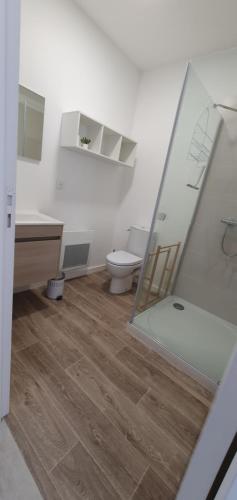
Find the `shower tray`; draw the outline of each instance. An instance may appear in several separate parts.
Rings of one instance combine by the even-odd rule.
[[[175,295],[171,295],[135,317],[132,324],[143,334],[143,340],[146,336],[148,340],[150,340],[149,344],[155,348],[155,344],[184,361],[192,368],[208,378],[210,382],[215,384],[219,383],[221,379],[237,340],[237,327],[231,323],[224,320],[190,303]],[[184,307],[177,308],[173,306],[177,303]]]

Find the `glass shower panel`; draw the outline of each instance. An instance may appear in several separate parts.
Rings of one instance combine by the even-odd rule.
[[[215,143],[221,119],[212,101],[193,70],[189,65],[186,77],[171,141],[167,157],[163,182],[159,194],[152,227],[153,237],[147,253],[145,266],[137,297],[136,314],[169,295],[172,289],[181,256],[194,215]]]
[[[206,367],[208,361],[203,354],[205,350],[205,339],[199,336],[199,329],[205,330],[206,322],[209,326],[210,330],[217,331],[217,323],[209,317],[202,316],[197,309],[190,309],[193,305],[172,295],[182,255],[201,195],[211,158],[213,153],[221,122],[221,117],[208,94],[195,73],[191,65],[189,65],[186,75],[177,112],[166,160],[163,178],[159,192],[143,269],[140,279],[132,322],[137,327],[147,336],[158,342],[164,347],[213,379],[219,380],[219,367],[214,366],[211,374]],[[225,356],[222,351],[220,364],[225,364],[229,354],[228,348]],[[192,326],[193,317],[197,317],[197,330]],[[176,316],[177,312],[185,308],[185,314]],[[176,331],[180,327],[179,335]],[[193,330],[193,337],[189,334]],[[221,331],[223,325],[219,325]]]

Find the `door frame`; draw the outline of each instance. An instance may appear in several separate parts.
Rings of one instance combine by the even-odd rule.
[[[0,418],[4,417],[9,411],[11,354],[12,305],[13,287],[14,251],[15,221],[15,197],[16,175],[17,130],[18,110],[19,53],[20,25],[20,0],[0,0],[0,126],[0,240]]]

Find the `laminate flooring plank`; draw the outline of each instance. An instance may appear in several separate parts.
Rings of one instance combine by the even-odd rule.
[[[46,296],[46,292],[45,287],[41,287],[36,289],[32,290],[33,294],[44,304],[48,313],[44,315],[45,317],[50,316],[54,317],[56,313],[57,314],[61,312],[62,313],[67,310],[66,300],[68,300],[66,298],[61,300],[54,300],[50,299]]]
[[[114,301],[112,296],[107,296],[103,293],[98,292],[93,285],[88,287],[88,281],[84,282],[79,280],[72,280],[68,286],[77,293],[76,298],[80,300],[79,295],[86,299],[92,304],[100,307],[103,312],[107,313],[109,309],[109,312],[114,316],[124,319],[124,316],[128,315],[128,312],[124,306],[116,304],[116,301]]]
[[[75,433],[65,419],[52,402],[52,398],[41,388],[38,382],[29,372],[18,358],[25,350],[19,352],[13,357],[12,364],[11,405],[11,409],[22,427],[25,433],[39,457],[46,470],[49,470],[56,465],[59,461],[72,447],[78,440]]]
[[[100,304],[103,312],[104,308],[106,311],[110,310],[110,316],[114,317],[114,313],[120,321],[119,326],[116,325],[113,329],[113,331],[121,340],[129,345],[142,355],[148,355],[150,351],[146,346],[130,335],[127,331],[127,322],[131,316],[131,306],[128,306],[125,301],[119,304],[119,311],[116,302],[115,296],[107,295],[98,284],[95,290],[95,283],[93,280],[93,275],[89,275],[82,283],[82,279],[76,280],[72,280],[68,283],[68,287],[76,292],[73,298],[74,305],[79,305],[80,301],[80,296],[82,293],[84,298],[86,297],[90,304],[94,304],[97,308]],[[121,320],[124,324],[124,327],[121,326]],[[90,285],[87,285],[89,281]]]
[[[85,312],[87,316],[100,322],[104,326],[112,329],[115,327],[119,327],[124,326],[125,321],[121,318],[111,312],[109,307],[105,307],[101,308],[99,304],[95,305],[96,304],[91,303],[89,296],[86,299],[82,293],[72,293],[70,299],[65,298],[61,301],[54,301],[50,300],[42,294],[42,290],[34,290],[34,293],[48,306],[53,310],[53,314],[58,313],[64,314],[69,312],[69,311],[73,314],[74,318],[80,321],[80,316],[81,312]],[[66,287],[69,288],[69,285]]]
[[[193,421],[180,411],[175,405],[171,404],[169,399],[162,393],[156,392],[150,388],[146,394],[142,397],[138,403],[138,408],[142,409],[144,414],[149,418],[152,419],[155,424],[164,431],[167,436],[175,443],[184,448],[189,455],[191,454],[199,435],[200,429]]]
[[[77,330],[77,337],[80,347],[81,353],[87,356],[90,360],[94,362],[99,369],[120,389],[134,402],[137,402],[146,391],[148,387],[144,382],[131,371],[128,369],[113,356],[112,356],[108,350],[103,347],[100,343],[96,341],[94,337]],[[59,319],[58,324],[59,329],[63,327],[63,321]],[[66,320],[67,324],[66,329],[70,323],[70,320]]]
[[[121,500],[121,496],[117,493],[108,480],[101,469],[97,465],[93,459],[82,445],[79,442],[64,459],[55,468],[50,475],[61,494],[62,500]]]
[[[151,352],[149,348],[144,344],[134,337],[129,334],[127,330],[126,329],[127,339],[126,344],[134,350],[143,357],[145,357],[149,358],[149,356]]]
[[[143,478],[136,491],[132,497],[132,500],[175,500],[176,494],[167,487],[167,486],[150,467],[145,474]]]
[[[81,349],[81,343],[86,342],[92,345],[95,343],[108,350],[111,354],[115,354],[125,346],[124,342],[106,328],[97,323],[93,318],[88,317],[86,313],[76,310],[76,317],[70,307],[70,311],[63,315],[57,315],[53,320],[55,327],[70,339]],[[76,318],[79,311],[80,319]]]
[[[131,370],[159,394],[161,394],[182,413],[183,413],[189,418],[196,423],[199,427],[202,423],[207,413],[207,408],[197,399],[177,384],[155,366],[140,356],[127,346],[116,355],[119,360],[125,364],[125,366]]]
[[[92,304],[89,299],[90,298],[85,298],[83,294],[78,293],[76,298],[72,300],[70,304],[76,306],[78,310],[86,312],[89,317],[93,318],[99,322],[106,327],[112,329],[117,327],[118,328],[124,326],[124,319],[116,315],[111,312],[109,307],[103,307],[103,309],[100,305]]]
[[[56,323],[56,317],[49,317],[45,318],[39,313],[36,315],[30,315],[21,319],[24,324],[31,332],[36,339],[44,344],[56,358],[63,368],[66,368],[76,362],[80,357],[80,352],[77,346],[65,335],[57,328]]]
[[[168,484],[177,487],[183,474],[192,449],[186,446],[185,439],[179,441],[174,437],[172,433],[167,432],[167,427],[164,419],[161,426],[159,419],[156,426],[143,410],[135,405],[110,383],[110,382],[87,358],[82,358],[80,361],[67,370],[70,375],[104,413],[110,420],[123,434],[137,451],[157,469]]]
[[[57,408],[77,434],[80,441],[87,450],[97,464],[104,472],[110,482],[123,499],[129,499],[139,481],[147,466],[147,462],[127,440],[123,435],[97,407],[72,379],[65,372],[42,345],[34,344],[36,345],[19,352],[20,360],[27,365],[27,369],[32,369],[32,376],[38,375],[38,383],[53,402]]]
[[[213,394],[199,383],[163,358],[157,353],[153,351],[148,352],[150,353],[144,354],[148,362],[154,364],[160,370],[165,374],[172,380],[186,390],[196,398],[200,400],[203,404],[209,407],[213,399]]]
[[[12,328],[12,348],[14,352],[25,348],[37,342],[38,342],[37,336],[33,335],[33,334],[21,318],[18,318],[13,321]]]
[[[38,289],[34,290],[28,290],[24,292],[14,294],[13,299],[13,319],[20,317],[28,316],[30,314],[36,314],[40,312],[42,313],[44,317],[52,316],[55,313],[52,302],[48,302],[44,300],[44,296],[40,297],[42,296],[38,293]]]
[[[95,316],[91,312],[93,308],[86,301],[86,308],[80,307],[78,306],[80,297],[79,296],[78,301],[73,300],[75,303],[70,302],[66,299],[62,301],[63,305],[58,308],[58,306],[54,304],[53,306],[57,309],[54,310],[54,315],[52,318],[53,323],[58,325],[57,319],[65,319],[64,326],[69,320],[70,324],[70,328],[65,327],[64,329],[71,330],[74,335],[76,340],[76,329],[81,330],[84,332],[95,335],[102,343],[105,340],[110,349],[116,352],[120,349],[123,345],[118,336],[113,335],[113,328],[108,328],[108,326],[102,321],[99,322]],[[118,327],[118,323],[116,323],[116,327]],[[44,298],[44,300],[50,300],[45,298]]]

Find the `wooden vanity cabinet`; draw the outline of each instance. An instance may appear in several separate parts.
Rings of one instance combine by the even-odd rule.
[[[59,268],[60,254],[62,237],[63,225],[35,225],[20,225],[16,226],[15,241],[14,283],[14,288],[20,287],[24,287],[31,284],[43,282],[57,275]]]

